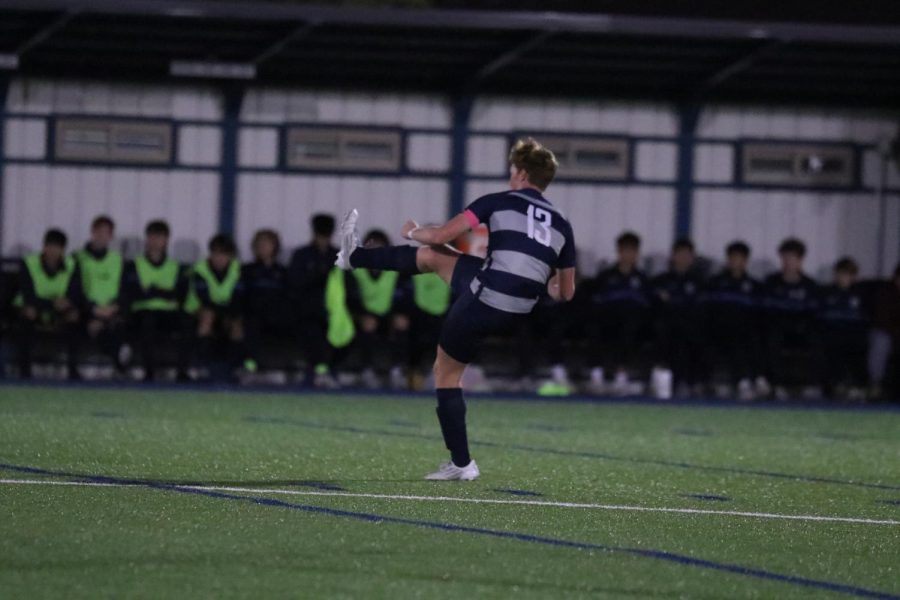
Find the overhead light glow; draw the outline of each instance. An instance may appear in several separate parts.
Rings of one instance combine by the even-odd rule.
[[[240,79],[247,80],[256,78],[256,66],[251,63],[241,63],[210,61],[197,61],[175,60],[170,63],[170,74],[179,77],[192,77],[222,79]]]
[[[205,15],[205,11],[194,7],[177,7],[166,9],[164,12],[167,16],[189,18],[201,17]]]
[[[0,70],[16,70],[19,65],[19,58],[17,55],[13,54],[0,53]]]

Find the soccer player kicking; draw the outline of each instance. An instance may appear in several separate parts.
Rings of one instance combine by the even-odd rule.
[[[475,480],[481,473],[469,453],[461,378],[466,365],[472,361],[482,340],[488,336],[513,330],[532,310],[545,290],[553,299],[568,301],[574,297],[576,254],[571,224],[542,195],[556,173],[558,164],[552,152],[530,138],[516,142],[509,155],[510,190],[480,197],[464,211],[440,227],[423,227],[410,220],[400,230],[403,237],[424,244],[420,247],[407,245],[376,248],[359,248],[356,209],[351,210],[340,225],[341,247],[335,265],[341,269],[364,268],[397,271],[410,274],[434,272],[450,285],[457,298],[445,318],[441,331],[434,369],[438,419],[451,460],[424,478],[431,480]],[[482,223],[490,229],[488,251],[485,259],[459,254],[444,245]]]

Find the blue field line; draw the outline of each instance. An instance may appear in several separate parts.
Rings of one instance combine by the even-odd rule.
[[[815,483],[831,484],[896,491],[900,491],[900,485],[895,485],[865,482],[832,478],[734,467],[703,465],[686,462],[632,457],[598,452],[567,450],[518,444],[512,444],[475,440],[470,440],[470,445],[475,446],[524,451],[532,453],[604,460],[670,467],[702,471],[755,476]],[[371,429],[347,425],[332,425],[286,418],[252,415],[244,418],[250,422],[288,425],[308,428],[350,433],[412,438],[434,441],[442,440],[441,436],[403,431],[394,431],[379,429]]]
[[[529,497],[539,497],[544,495],[538,492],[527,490],[510,489],[502,488],[496,488],[491,491],[509,494],[514,496]]]
[[[427,399],[434,400],[433,392],[394,390],[374,390],[362,388],[342,388],[338,390],[321,390],[298,384],[280,386],[266,385],[244,385],[228,383],[204,382],[182,383],[170,382],[90,381],[73,382],[67,381],[0,379],[0,388],[44,388],[179,392],[204,393],[227,393],[257,395],[299,395],[334,398],[361,396],[390,398]],[[900,402],[871,405],[850,404],[837,402],[798,400],[779,402],[758,402],[750,403],[733,400],[707,399],[676,399],[662,400],[644,396],[623,397],[578,395],[550,398],[533,393],[513,392],[467,392],[466,397],[471,398],[498,401],[520,401],[550,404],[596,404],[733,409],[772,410],[800,410],[866,412],[900,412]]]
[[[297,481],[292,483],[292,485],[310,488],[323,491],[347,491],[346,489],[340,486],[326,482],[318,481]]]
[[[145,480],[71,473],[26,466],[0,463],[0,469],[23,473],[62,477],[75,481],[140,486],[149,488],[280,508],[374,523],[387,523],[407,525],[428,529],[471,534],[550,546],[592,551],[598,551],[635,556],[728,573],[864,598],[874,598],[882,600],[900,600],[900,595],[839,583],[774,572],[763,569],[713,561],[661,550],[604,545],[553,538],[524,533],[466,526],[440,522],[412,519],[286,502],[281,500],[254,496],[248,496],[191,488],[178,485],[154,483]]]
[[[710,494],[690,493],[686,493],[681,495],[682,497],[702,500],[706,501],[725,502],[732,500],[726,496]]]

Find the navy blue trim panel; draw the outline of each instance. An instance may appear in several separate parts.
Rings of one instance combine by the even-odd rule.
[[[234,88],[224,91],[224,121],[223,125],[220,169],[219,196],[219,223],[218,232],[230,235],[234,234],[235,227],[237,196],[238,156],[238,135],[240,114],[246,90],[239,88]]]
[[[5,155],[5,139],[6,119],[8,115],[6,111],[6,102],[10,85],[10,77],[7,75],[0,74],[0,248],[2,248],[2,241],[4,205],[4,193],[5,185],[4,181],[6,160]]]

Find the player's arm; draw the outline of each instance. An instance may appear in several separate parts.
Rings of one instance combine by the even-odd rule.
[[[556,266],[556,273],[548,283],[548,293],[554,300],[567,302],[573,300],[575,293],[575,273],[577,261],[574,235],[571,226],[566,220],[562,222],[562,231],[565,241],[561,249]]]
[[[401,228],[401,234],[404,238],[419,242],[426,245],[439,246],[449,243],[472,228],[472,224],[469,217],[465,213],[461,213],[443,225],[434,227],[432,226],[420,226],[414,221],[410,220]]]
[[[575,267],[559,269],[548,282],[548,294],[554,300],[567,302],[573,300],[575,293]]]

